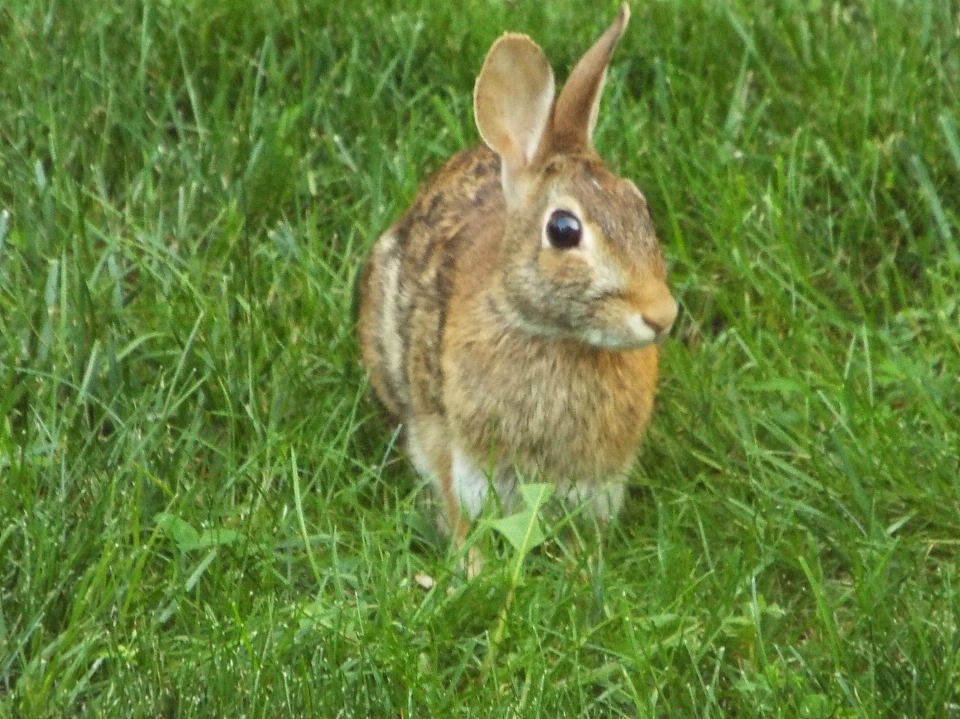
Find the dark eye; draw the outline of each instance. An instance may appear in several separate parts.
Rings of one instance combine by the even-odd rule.
[[[581,221],[574,215],[566,210],[556,210],[551,214],[546,226],[547,237],[552,247],[559,249],[569,249],[575,247],[579,244],[582,233]]]

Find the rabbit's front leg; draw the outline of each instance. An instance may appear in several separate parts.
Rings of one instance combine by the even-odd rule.
[[[408,424],[408,437],[407,446],[410,457],[419,474],[430,482],[440,503],[436,524],[439,530],[452,536],[457,551],[461,553],[465,546],[471,520],[477,516],[485,503],[488,485],[486,476],[463,456],[459,451],[449,448],[445,423],[437,417],[419,421],[416,425]],[[468,578],[478,574],[483,562],[477,547],[471,547],[460,562]]]
[[[607,525],[617,514],[623,503],[625,492],[625,477],[618,478],[601,482],[584,480],[567,482],[560,484],[557,492],[570,510],[575,510],[582,505],[586,516],[596,520],[601,525]]]

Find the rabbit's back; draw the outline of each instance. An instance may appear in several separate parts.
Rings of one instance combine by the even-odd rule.
[[[375,394],[397,423],[416,413],[444,414],[441,351],[449,302],[457,271],[456,265],[468,243],[491,243],[491,255],[496,253],[503,221],[504,203],[500,187],[499,158],[483,144],[454,156],[429,179],[405,214],[377,240],[365,265],[360,288],[359,333],[363,362],[370,372],[370,382]]]

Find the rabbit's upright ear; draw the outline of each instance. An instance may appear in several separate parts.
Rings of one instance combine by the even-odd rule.
[[[552,124],[551,140],[553,150],[563,150],[592,149],[592,136],[596,124],[600,101],[607,70],[613,51],[626,27],[630,16],[628,4],[623,3],[614,21],[579,61],[569,76],[558,98]]]
[[[555,92],[553,71],[541,48],[527,36],[508,33],[496,41],[489,51],[476,83],[474,93],[474,109],[476,125],[484,142],[501,157],[501,176],[504,193],[508,205],[515,205],[522,201],[524,191],[521,175],[536,155],[549,121]]]

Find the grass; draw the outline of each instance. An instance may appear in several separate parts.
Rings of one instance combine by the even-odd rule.
[[[418,482],[368,401],[351,326],[353,277],[371,242],[404,208],[423,179],[454,151],[475,141],[469,91],[487,46],[506,28],[532,33],[563,76],[615,9],[511,2],[310,4],[295,0],[120,0],[110,4],[24,0],[0,7],[0,578],[0,717],[321,716],[960,717],[960,13],[951,0],[706,0],[638,2],[611,72],[596,142],[611,165],[645,189],[669,260],[683,318],[665,349],[659,406],[620,521],[602,544],[553,534],[518,567],[510,547],[477,528],[488,559],[482,575],[466,583],[417,509]]]

